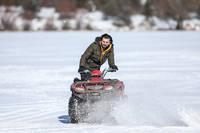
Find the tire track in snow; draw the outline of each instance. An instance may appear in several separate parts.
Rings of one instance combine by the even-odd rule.
[[[25,108],[27,109],[20,109],[13,111],[8,111],[4,113],[0,114],[1,120],[0,118],[0,122],[2,120],[8,119],[10,116],[12,119],[13,116],[18,115],[19,115],[19,113],[29,112],[30,111],[34,109],[32,108],[27,108],[29,109]]]
[[[0,120],[1,122],[8,121],[16,122],[29,121],[42,121],[46,119],[55,118],[56,115],[56,119],[58,117],[58,113],[60,110],[56,109],[58,110],[53,109],[55,110],[46,111],[38,110],[33,108],[31,109],[26,109],[14,111],[6,113],[1,114],[1,118]]]
[[[21,107],[27,106],[25,107],[30,106],[31,106],[31,107],[36,105],[40,106],[38,105],[45,104],[43,105],[48,104],[53,104],[51,103],[55,104],[63,101],[56,100],[58,101],[53,100],[49,101],[51,100],[47,101],[42,101],[33,103],[33,102],[19,103],[15,103],[14,105],[12,104],[0,105],[0,109],[5,108],[15,108],[18,107],[16,108]]]
[[[42,102],[38,104],[24,103],[16,105],[1,106],[1,111],[4,111],[5,109],[5,112],[0,114],[1,119],[0,120],[1,122],[8,121],[20,122],[21,121],[33,121],[38,119],[40,121],[51,118],[53,116],[50,114],[58,114],[56,113],[60,111],[60,108],[55,108],[55,106],[60,106],[59,104],[54,101],[54,103],[48,102]],[[9,111],[9,109],[13,109],[11,108],[17,109],[13,111],[14,110]],[[53,110],[51,109],[54,108]],[[19,109],[18,107],[19,105]]]
[[[30,115],[27,115],[21,118],[13,120],[15,122],[19,122],[23,121],[30,122],[38,121],[42,121],[46,119],[53,118],[52,115],[53,114],[57,114],[57,111],[45,112],[47,111],[38,111],[40,112],[35,112]]]

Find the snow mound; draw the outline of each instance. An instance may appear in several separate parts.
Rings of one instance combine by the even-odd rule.
[[[180,111],[180,115],[182,120],[189,126],[191,127],[200,128],[200,113],[195,111],[191,109],[189,110],[184,110]]]
[[[41,18],[51,18],[58,19],[59,18],[59,14],[57,12],[56,14],[55,8],[48,8],[45,7],[41,8],[40,12],[37,13],[37,16]]]

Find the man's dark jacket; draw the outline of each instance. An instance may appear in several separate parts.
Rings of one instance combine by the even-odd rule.
[[[113,44],[111,44],[106,48],[105,49],[98,43],[100,42],[95,42],[93,43],[89,46],[81,57],[80,63],[80,67],[84,67],[86,69],[90,70],[90,71],[98,69],[99,70],[101,65],[108,59],[109,68],[110,67],[111,67],[115,65],[114,58],[114,51]]]

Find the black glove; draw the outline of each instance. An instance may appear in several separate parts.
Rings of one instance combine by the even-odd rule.
[[[85,70],[82,72],[80,72],[81,78],[81,80],[86,81],[90,79],[91,78],[91,74],[89,70]]]
[[[110,68],[114,70],[118,70],[118,67],[115,65],[111,66]]]
[[[111,66],[112,69],[118,70],[118,67],[115,65]]]
[[[78,72],[82,72],[86,70],[87,70],[84,66],[80,66],[78,70]]]

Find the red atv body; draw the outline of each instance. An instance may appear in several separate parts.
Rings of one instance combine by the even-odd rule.
[[[98,70],[94,70],[91,74],[91,78],[87,81],[78,81],[74,82],[71,86],[71,89],[72,95],[69,100],[69,104],[68,111],[71,122],[74,123],[85,122],[87,118],[89,118],[90,113],[95,113],[97,105],[100,103],[104,102],[103,107],[98,109],[98,113],[100,109],[101,110],[103,111],[100,113],[105,113],[105,115],[108,115],[111,110],[116,102],[124,97],[124,86],[123,82],[117,79],[104,79],[105,74],[110,71],[109,70],[105,70],[101,73],[102,72]],[[105,118],[100,118],[102,119],[101,121]]]

